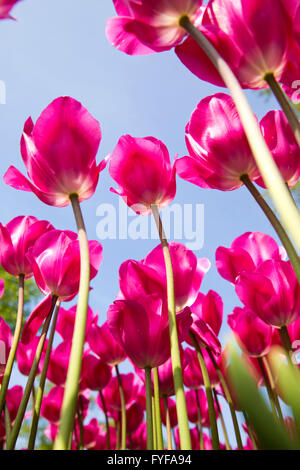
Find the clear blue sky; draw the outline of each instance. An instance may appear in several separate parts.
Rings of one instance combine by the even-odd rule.
[[[176,153],[182,156],[186,154],[184,129],[192,111],[202,98],[224,90],[199,80],[180,63],[173,51],[144,57],[130,57],[113,48],[108,42],[105,35],[106,19],[115,15],[112,0],[25,0],[14,8],[13,13],[18,21],[0,21],[0,79],[6,83],[6,105],[0,105],[0,194],[1,202],[0,221],[4,224],[17,215],[29,214],[41,219],[47,218],[56,228],[76,230],[71,208],[56,208],[45,205],[31,193],[19,192],[3,184],[3,174],[12,163],[25,173],[19,150],[19,144],[24,122],[30,114],[34,121],[48,104],[58,96],[68,95],[80,101],[101,124],[103,136],[98,155],[98,162],[112,151],[120,136],[127,133],[136,136],[153,136],[160,139],[168,146],[172,160]],[[224,323],[221,338],[227,333],[226,317],[239,302],[231,285],[219,276],[214,265],[215,250],[220,245],[229,246],[233,239],[247,231],[263,231],[275,237],[272,229],[244,188],[233,192],[225,192],[201,189],[178,178],[178,190],[174,202],[181,204],[188,203],[200,203],[205,205],[205,242],[203,248],[195,253],[199,257],[208,257],[213,264],[203,283],[202,291],[215,290],[222,296],[224,303]],[[128,258],[141,259],[158,244],[155,240],[107,240],[103,243],[104,259],[98,275],[92,283],[93,289],[90,298],[91,307],[100,312],[100,323],[105,320],[106,310],[118,291],[118,267]],[[99,220],[95,214],[100,203],[112,203],[118,208],[118,197],[108,191],[113,184],[107,169],[101,174],[97,191],[91,199],[82,204],[89,238],[96,239],[96,227]],[[278,107],[272,99],[267,101],[256,92],[247,92],[254,111],[260,119],[268,110]]]

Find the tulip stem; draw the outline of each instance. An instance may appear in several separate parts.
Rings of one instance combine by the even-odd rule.
[[[9,383],[15,358],[18,345],[20,337],[22,326],[23,317],[24,297],[24,275],[20,273],[19,278],[18,303],[17,316],[16,325],[15,329],[12,343],[4,373],[0,391],[0,417],[3,410],[5,402],[5,398]]]
[[[273,392],[272,392],[268,378],[262,361],[261,357],[257,357],[257,359],[262,375],[264,383],[266,387],[269,399],[271,406],[272,412],[275,418],[278,420],[278,415],[276,409]]]
[[[209,414],[210,426],[212,437],[212,442],[213,450],[220,450],[218,429],[216,416],[213,396],[212,391],[211,383],[209,375],[206,364],[204,359],[203,354],[193,333],[192,334],[191,330],[189,334],[194,346],[197,353],[199,363],[201,371],[203,377],[203,381],[206,393]]]
[[[121,378],[119,371],[118,365],[115,366],[115,367],[118,383],[120,396],[121,406],[121,445],[120,450],[126,450],[126,442],[127,426],[126,405],[124,391]]]
[[[159,236],[164,256],[167,282],[167,295],[168,305],[169,325],[171,352],[171,356],[176,402],[180,441],[181,450],[191,450],[191,441],[186,403],[184,390],[182,370],[176,318],[176,312],[174,286],[174,279],[172,263],[169,247],[164,230],[157,205],[152,205],[151,207],[154,219],[156,223]]]
[[[267,73],[264,78],[276,98],[288,120],[289,123],[292,128],[297,142],[300,147],[300,124],[296,113],[292,106],[290,101],[280,85],[275,78],[273,73]]]
[[[215,389],[213,389],[213,393],[216,405],[217,405],[217,407],[220,419],[223,432],[225,441],[226,449],[227,450],[231,450],[231,445],[230,447],[229,439],[226,427],[223,416],[217,393]]]
[[[77,194],[70,197],[78,231],[79,244],[80,248],[80,279],[78,299],[74,329],[68,370],[62,407],[59,430],[54,445],[54,450],[67,450],[68,448],[73,429],[77,403],[78,391],[78,386],[80,378],[83,349],[85,338],[88,303],[90,284],[90,258],[88,241],[84,222]]]
[[[106,428],[106,436],[107,450],[110,450],[110,432],[108,416],[106,403],[105,400],[102,390],[100,388],[99,393],[100,397],[104,414],[105,418]]]
[[[155,414],[156,431],[157,439],[157,450],[163,450],[164,448],[162,430],[161,413],[160,402],[159,381],[158,369],[156,367],[152,369],[153,374],[154,392]]]
[[[287,356],[290,362],[291,362],[291,355],[293,351],[292,346],[291,340],[289,335],[288,330],[286,326],[282,326],[278,331],[282,344],[287,354]]]
[[[250,179],[248,175],[245,174],[240,177],[241,180],[245,185],[266,216],[276,232],[284,247],[285,248],[298,280],[300,283],[300,262],[299,257],[287,233],[283,227],[281,223],[265,200],[261,194],[257,189]]]
[[[153,428],[153,449],[151,450],[157,450],[157,435],[156,422],[155,407],[154,398],[152,395],[152,412],[153,424],[152,422]]]
[[[5,402],[4,409],[4,416],[5,424],[6,436],[10,436],[9,435],[11,431],[11,422],[9,410],[7,405]]]
[[[28,444],[28,450],[33,450],[35,445],[36,436],[37,432],[41,406],[43,397],[50,357],[56,328],[56,324],[59,310],[60,306],[60,302],[58,300],[56,307],[53,317],[49,338],[45,355],[43,367],[37,392],[35,396],[35,400],[33,410],[30,434]]]
[[[8,438],[6,450],[13,450],[15,446],[21,427],[23,419],[26,409],[31,393],[38,368],[38,367],[43,350],[47,334],[56,302],[57,302],[57,296],[52,296],[52,303],[50,311],[44,323],[42,331],[36,350],[34,359],[23,394],[23,395],[13,427],[11,432]]]
[[[275,404],[281,424],[285,426],[285,424],[282,412],[275,385],[273,376],[266,356],[262,356],[262,361],[268,380],[270,384],[271,390],[273,394]]]
[[[166,424],[167,438],[167,449],[169,450],[173,450],[172,439],[171,426],[170,415],[168,405],[167,396],[164,395],[163,398],[164,407]]]
[[[215,358],[209,348],[206,349],[211,360],[214,366],[216,371],[222,388],[227,402],[228,402],[229,407],[234,428],[237,443],[238,447],[239,450],[243,450],[243,445],[236,413],[231,395],[225,379],[223,374]]]
[[[275,163],[268,147],[263,137],[257,120],[236,77],[226,62],[220,55],[214,47],[198,29],[194,26],[186,15],[183,15],[180,20],[180,24],[191,36],[203,50],[216,68],[230,92],[238,112],[254,157],[263,179],[282,221],[286,229],[292,236],[299,249],[300,249],[300,215],[285,185],[285,183]]]
[[[147,441],[147,450],[154,450],[153,424],[152,405],[152,395],[151,372],[151,368],[146,366],[145,371],[145,378],[146,400],[146,407]]]
[[[199,397],[198,392],[198,390],[195,390],[195,394],[197,406],[197,411],[198,423],[199,425],[198,430],[199,440],[200,450],[204,450],[204,442],[203,429],[202,422],[201,409]]]

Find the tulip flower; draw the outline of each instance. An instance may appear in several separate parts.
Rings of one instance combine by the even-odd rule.
[[[55,386],[51,388],[51,389],[47,395],[44,395],[41,408],[41,416],[42,416],[52,423],[56,424],[59,422],[60,416],[61,407],[63,398],[64,391],[63,387]]]
[[[176,191],[175,168],[171,166],[169,153],[165,145],[160,141],[152,137],[136,138],[126,135],[120,138],[114,150],[109,158],[109,171],[110,175],[118,185],[118,189],[112,189],[112,191],[121,196],[128,206],[132,208],[136,213],[146,215],[152,212],[151,205],[156,205],[161,208],[167,206],[175,197]]]
[[[244,88],[260,89],[266,87],[265,76],[273,73],[276,79],[280,80],[287,62],[291,43],[291,21],[285,10],[282,2],[278,0],[265,0],[263,10],[259,0],[239,0],[232,2],[225,0],[210,0],[202,18],[202,25],[198,28],[212,44],[229,65]],[[201,79],[206,80],[218,86],[225,86],[223,81],[206,56],[197,45],[194,40],[189,37],[180,45],[176,46],[176,53],[185,66]]]
[[[121,292],[125,298],[131,299],[139,297],[143,293],[144,295],[151,294],[157,294],[166,300],[167,283],[165,265],[161,245],[158,246],[148,254],[144,260],[138,262],[130,260],[123,263],[120,267],[119,276]],[[196,255],[182,244],[175,242],[170,242],[169,247],[173,269],[176,311],[181,311],[185,306],[190,305],[195,301],[205,274],[210,270],[210,261],[206,258],[201,258],[197,259]]]
[[[189,421],[196,424],[196,423],[201,424],[202,427],[210,427],[210,423],[209,419],[208,408],[207,400],[205,392],[203,388],[199,388],[194,390],[188,390],[186,393],[186,398],[188,411]],[[218,413],[216,405],[215,410],[216,414]]]
[[[53,383],[58,386],[64,386],[66,379],[68,367],[71,348],[71,341],[64,341],[59,343],[56,347],[52,349],[48,366],[47,373],[47,379]]]
[[[178,424],[177,414],[176,407],[176,403],[174,399],[168,397],[166,401],[166,403],[170,420],[170,428],[174,428],[179,425]],[[165,409],[163,404],[163,400],[161,400],[161,415],[163,424],[166,426],[166,418]]]
[[[79,244],[76,233],[66,231],[52,230],[40,237],[28,254],[32,267],[35,279],[39,288],[46,296],[31,314],[24,326],[22,337],[23,343],[28,343],[32,339],[47,316],[50,309],[53,296],[62,301],[68,301],[73,299],[78,293],[80,277],[80,255]],[[96,241],[89,241],[91,280],[95,277],[98,271],[102,258],[102,245]]]
[[[7,390],[6,397],[6,402],[8,409],[11,421],[13,423],[16,417],[19,407],[23,394],[23,390],[22,386],[18,385],[16,385],[10,389]]]
[[[140,424],[140,425],[136,431],[130,435],[128,439],[127,446],[130,450],[147,450],[147,432],[146,423],[145,421]]]
[[[26,344],[19,342],[17,351],[16,356],[18,368],[21,373],[26,376],[29,376],[32,365],[40,338],[39,336],[35,336],[30,343]],[[38,366],[37,373],[38,376],[41,373],[43,368],[44,360],[45,353],[48,345],[48,340],[46,339],[40,361]]]
[[[109,414],[112,412],[117,411],[117,412],[121,411],[121,405],[120,394],[117,376],[113,376],[109,383],[102,391]],[[125,399],[126,407],[131,403],[135,396],[136,391],[135,380],[134,374],[130,372],[126,374],[120,374]],[[101,400],[97,396],[97,403],[102,411],[103,409]]]
[[[278,246],[274,239],[269,235],[259,232],[247,232],[233,240],[230,248],[220,247],[216,250],[216,266],[219,273],[223,278],[234,284],[238,276],[242,271],[253,272],[265,261],[272,259],[276,261],[284,260],[287,257],[284,249]]]
[[[9,326],[1,316],[0,317],[0,383],[2,383],[3,375],[5,371],[5,368],[9,354],[12,343],[13,337]]]
[[[107,321],[101,326],[94,324],[90,327],[87,338],[88,343],[91,350],[105,362],[111,366],[115,366],[124,361],[127,356],[125,352],[118,342],[114,338],[111,333]]]
[[[255,272],[241,272],[236,283],[236,291],[240,299],[244,305],[252,310],[267,324],[277,328],[285,327],[298,319],[300,315],[300,289],[299,284],[292,267],[290,261],[268,260],[262,263]]]
[[[83,201],[91,197],[95,192],[100,172],[107,166],[104,159],[98,166],[95,160],[101,138],[101,130],[99,124],[79,102],[69,97],[61,97],[53,101],[42,113],[35,125],[30,118],[26,121],[21,141],[21,154],[28,174],[29,180],[18,170],[12,166],[7,170],[4,176],[5,183],[19,190],[32,192],[46,204],[58,207],[66,206],[71,203],[70,196],[77,195],[79,202]]]
[[[203,378],[198,359],[196,351],[194,349],[186,348],[184,351],[184,358],[185,364],[183,372],[184,383],[188,388],[193,389],[197,389],[203,385]],[[210,359],[207,352],[204,349],[202,352],[208,371],[211,383],[211,385],[217,385],[219,381],[215,368]]]
[[[192,314],[195,318],[200,318],[206,322],[212,329],[217,336],[220,331],[222,325],[223,315],[223,303],[222,299],[218,293],[212,290],[210,290],[206,295],[200,292],[199,292],[195,301],[190,307]]]
[[[272,334],[273,328],[268,325],[257,316],[253,311],[248,308],[244,308],[236,307],[228,317],[228,324],[232,330],[239,344],[246,354],[255,357],[260,357],[266,355],[270,350],[272,343]]]
[[[44,233],[54,229],[54,228],[48,221],[40,221],[32,216],[19,216],[10,221],[9,223],[4,226],[0,223],[0,241],[1,245],[0,258],[1,266],[10,274],[17,277],[22,273],[26,280],[33,275],[32,267],[27,255],[29,250]]]
[[[66,310],[61,307],[60,308],[56,326],[56,330],[64,341],[72,341],[76,314],[76,306],[74,306],[67,310]],[[90,328],[92,327],[97,320],[98,316],[97,314],[94,314],[93,310],[88,306],[87,316],[86,331],[86,337],[88,336]]]
[[[300,176],[300,149],[293,132],[285,115],[282,111],[271,111],[261,120],[260,124],[262,132],[277,165],[281,173],[283,178],[290,188],[297,183]],[[262,178],[257,178],[256,183],[265,188],[264,182]]]
[[[107,23],[106,32],[109,41],[121,51],[131,55],[141,55],[168,50],[180,43],[186,34],[183,28],[180,27],[179,22],[181,16],[187,15],[194,21],[202,12],[201,4],[203,0],[166,0],[162,1],[158,0],[113,0],[118,17],[110,18]]]
[[[103,390],[109,382],[111,378],[111,367],[107,365],[104,361],[90,354],[86,354],[83,358],[82,363],[82,368],[81,375],[83,386],[92,390]]]
[[[19,2],[21,0],[0,0],[0,19],[15,19],[11,16],[10,12],[15,5],[15,4]]]
[[[232,99],[229,95],[219,93],[211,96],[204,98],[193,112],[185,131],[186,140],[189,156],[177,159],[175,163],[177,174],[184,179],[203,188],[211,188],[225,191],[237,189],[242,185],[241,176],[247,174],[251,180],[257,179],[259,175],[245,132]]]
[[[141,369],[158,367],[168,360],[171,354],[170,347],[168,315],[163,306],[162,301],[158,296],[150,295],[136,300],[118,300],[108,309],[107,319],[110,330],[115,339],[120,344],[134,364]],[[185,311],[177,315],[178,322],[181,333],[181,341],[186,338],[191,322],[190,312]]]

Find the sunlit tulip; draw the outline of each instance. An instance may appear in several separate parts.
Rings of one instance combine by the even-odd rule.
[[[40,339],[40,336],[35,336],[30,343],[26,344],[20,341],[18,345],[16,356],[18,368],[22,375],[28,376],[32,367],[32,363],[33,363],[36,351],[37,346]],[[46,339],[42,354],[39,363],[37,371],[37,376],[41,373],[43,366],[44,362],[44,358],[48,343],[48,339]]]
[[[89,329],[87,339],[88,343],[92,351],[98,356],[105,362],[110,365],[113,366],[117,365],[125,360],[127,356],[125,352],[118,342],[114,338],[111,333],[106,321],[101,327],[93,323]]]
[[[16,4],[21,0],[0,0],[0,19],[15,19],[11,16],[10,12],[14,6]]]
[[[273,329],[258,317],[253,311],[248,308],[244,308],[236,307],[228,317],[228,324],[232,330],[239,344],[246,354],[256,357],[264,356],[269,352],[272,344],[272,333]]]
[[[186,397],[188,416],[191,423],[197,424],[201,424],[202,427],[210,427],[209,415],[206,394],[203,388],[199,388],[194,390],[188,390],[185,395]],[[218,414],[216,405],[215,410],[216,415]]]
[[[286,253],[283,247],[279,247],[273,238],[266,234],[259,232],[247,232],[233,240],[230,248],[222,247],[218,247],[216,251],[216,266],[219,273],[222,277],[232,283],[235,283],[238,275],[243,271],[253,272],[265,261],[269,259],[278,260],[284,260],[286,257]]]
[[[67,310],[61,307],[60,308],[56,326],[56,330],[64,341],[72,341],[76,314],[76,305]],[[92,327],[97,320],[98,315],[94,313],[92,309],[88,306],[87,314],[86,329],[86,338],[89,333],[90,328]]]
[[[91,390],[101,390],[107,385],[111,378],[111,367],[107,365],[104,361],[91,354],[87,354],[83,357],[82,364],[81,377],[83,384],[82,386],[89,388]]]
[[[109,158],[109,171],[110,175],[118,185],[118,189],[112,189],[112,191],[121,196],[129,207],[131,207],[136,213],[145,215],[152,212],[151,205],[154,204],[161,208],[166,206],[174,199],[176,192],[175,167],[172,168],[168,151],[165,145],[159,140],[152,137],[136,138],[126,135],[121,137],[117,145]]]
[[[101,130],[99,124],[79,102],[69,97],[61,97],[53,101],[42,113],[35,125],[30,118],[26,121],[21,141],[21,150],[23,161],[25,165],[29,179],[13,166],[10,167],[4,176],[5,183],[17,189],[32,192],[46,204],[59,207],[67,206],[71,203],[70,196],[76,194],[80,202],[90,198],[95,192],[99,177],[99,173],[103,170],[106,164],[106,159],[97,165],[96,156],[101,138]]]
[[[32,216],[18,216],[4,226],[0,223],[0,243],[1,247],[0,254],[0,258],[1,266],[10,274],[17,277],[21,274],[23,274],[27,280],[33,275],[31,264],[27,256],[29,250],[42,235],[46,232],[54,229],[50,223],[46,221],[40,221]]]
[[[180,43],[186,34],[183,28],[180,27],[179,22],[181,16],[188,15],[193,22],[202,12],[201,8],[202,0],[113,0],[118,17],[110,18],[107,23],[106,30],[107,37],[113,46],[126,53],[132,55],[141,55],[168,50]]]
[[[298,319],[300,314],[300,287],[290,261],[283,261],[267,260],[261,264],[255,272],[249,272],[243,271],[239,276],[236,283],[236,291],[240,299],[247,307],[251,309],[267,324],[278,328],[289,325]]]
[[[176,171],[180,177],[200,187],[216,189],[225,191],[237,189],[243,184],[240,179],[242,175],[248,175],[251,180],[255,180],[259,175],[259,173],[240,119],[232,98],[228,94],[218,93],[204,98],[193,112],[185,130],[186,142],[189,155],[176,160]]]
[[[266,88],[264,77],[272,72],[279,81],[280,80],[288,60],[289,51],[291,46],[291,21],[280,0],[265,0],[262,8],[261,0],[210,0],[202,18],[202,23],[199,29],[213,45],[225,60],[236,75],[243,87],[255,89]],[[224,86],[224,83],[213,65],[202,50],[190,36],[182,44],[176,47],[176,53],[185,66],[197,76],[218,86]]]

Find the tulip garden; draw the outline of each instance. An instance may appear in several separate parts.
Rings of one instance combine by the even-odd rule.
[[[201,88],[204,81],[218,88],[218,92],[202,98],[190,111],[186,129],[182,128],[186,149],[172,161],[167,143],[154,136],[120,135],[107,156],[99,158],[98,153],[103,134],[98,118],[80,100],[68,95],[59,96],[40,109],[37,119],[31,118],[29,108],[20,133],[13,138],[20,142],[17,166],[5,155],[6,168],[1,183],[13,198],[23,192],[42,207],[51,207],[55,214],[66,207],[73,216],[76,232],[68,225],[58,230],[55,221],[38,218],[25,205],[5,223],[0,219],[1,302],[6,302],[0,318],[0,450],[206,451],[300,450],[300,374],[297,357],[300,341],[300,215],[297,204],[297,186],[300,176],[299,70],[300,56],[300,0],[111,0],[116,15],[106,19],[105,38],[120,64],[133,62],[136,57],[174,53],[178,66],[194,77]],[[200,256],[185,244],[169,237],[162,217],[184,180],[200,196],[206,191],[228,194],[244,188],[257,213],[265,219],[269,231],[242,231],[228,244],[223,243],[221,225],[213,260],[205,257],[205,244]],[[106,173],[110,179],[112,196],[138,216],[153,221],[158,241],[141,258],[128,256],[119,266],[111,261],[119,286],[105,313],[89,302],[93,291],[105,296],[98,276],[106,256],[106,242],[93,239],[85,212],[85,202],[93,198]],[[228,311],[213,284],[205,290],[201,287],[213,264],[220,278],[229,285],[236,307]],[[0,25],[9,23],[11,28],[19,28],[13,14],[19,6],[32,0],[0,0]],[[259,120],[251,108],[250,92],[273,98],[277,105]],[[230,332],[226,337],[220,333],[225,324]],[[22,376],[22,384],[15,384],[15,377]],[[121,250],[116,239],[113,250]]]

